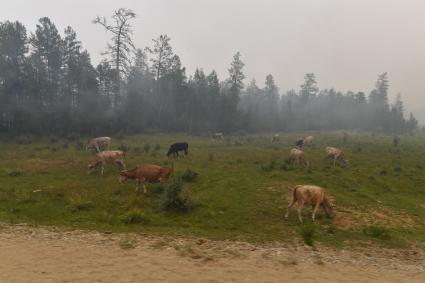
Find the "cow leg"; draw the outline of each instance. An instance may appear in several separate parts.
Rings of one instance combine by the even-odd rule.
[[[337,158],[335,156],[334,159],[333,166],[335,167],[336,166],[336,162]]]
[[[100,146],[96,145],[96,150],[98,154],[100,151],[99,147]]]
[[[285,218],[288,218],[289,216],[290,209],[293,207],[296,202],[296,201],[294,198],[291,203],[288,205],[287,210],[285,216]]]
[[[320,205],[320,201],[319,203],[318,201],[314,207],[312,214],[312,220],[314,223],[315,219],[315,215]]]
[[[302,222],[303,224],[302,216],[302,212],[303,204],[302,202],[298,204],[297,210],[298,218],[301,224]]]
[[[137,179],[136,183],[136,187],[135,191],[136,193],[139,189],[140,183],[140,179]]]
[[[104,171],[104,165],[102,162],[101,167],[101,174],[103,177]]]
[[[146,186],[144,182],[143,186],[144,194],[148,193],[147,192]]]

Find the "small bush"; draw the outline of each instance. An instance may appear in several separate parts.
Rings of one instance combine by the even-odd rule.
[[[165,189],[161,199],[161,209],[165,211],[173,211],[177,212],[186,213],[190,211],[193,207],[192,201],[189,195],[183,192],[183,185],[181,180],[175,180]]]
[[[137,146],[133,148],[134,153],[139,154],[143,151],[142,150],[140,147]]]
[[[154,151],[159,151],[161,147],[160,146],[159,144],[156,144],[154,149],[156,150]]]
[[[32,141],[29,137],[25,136],[20,136],[15,139],[16,144],[27,145],[32,143]]]
[[[143,148],[144,152],[147,153],[149,152],[151,147],[150,144],[145,144]]]
[[[304,243],[309,246],[313,246],[314,242],[315,230],[316,230],[315,226],[310,224],[311,225],[304,225],[299,229],[299,233],[302,238]]]
[[[122,222],[126,224],[147,224],[149,221],[149,219],[145,216],[141,210],[137,209],[132,209],[121,217]]]
[[[70,206],[69,204],[70,209],[72,212],[87,211],[91,210],[94,206],[92,202],[84,199],[82,196],[77,195],[69,199]]]
[[[85,146],[83,142],[79,141],[77,142],[76,142],[74,146],[77,151],[81,151],[84,150]]]
[[[130,149],[130,147],[122,144],[116,149],[123,151],[124,152],[128,152]]]
[[[119,246],[123,249],[133,249],[137,246],[137,242],[135,240],[127,239],[123,239],[119,242]]]
[[[375,238],[386,240],[391,239],[390,230],[386,228],[385,227],[372,225],[373,226],[369,226],[363,229],[364,234],[369,236]]]
[[[239,141],[235,141],[234,144],[234,146],[242,146],[243,145],[242,142]]]
[[[198,175],[198,173],[193,171],[189,169],[186,169],[183,174],[182,173],[181,179],[186,182],[191,182],[195,181]]]
[[[49,139],[49,143],[56,143],[60,140],[56,137],[52,137]]]
[[[276,167],[276,163],[273,159],[269,164],[265,165],[261,165],[261,170],[265,172],[269,172],[274,170]]]
[[[62,146],[63,149],[68,149],[69,145],[68,143],[64,143]]]
[[[16,169],[8,170],[7,168],[6,172],[6,176],[13,177],[18,177],[24,175],[24,171],[20,169]]]

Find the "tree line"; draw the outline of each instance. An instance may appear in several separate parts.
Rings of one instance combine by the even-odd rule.
[[[40,19],[33,33],[28,34],[25,26],[17,21],[0,22],[0,132],[15,135],[27,134],[84,135],[113,134],[128,134],[148,132],[186,132],[192,134],[219,132],[244,132],[251,133],[267,131],[320,130],[350,129],[376,131],[390,133],[401,133],[415,130],[418,122],[412,114],[406,119],[400,94],[392,105],[388,100],[389,81],[386,73],[380,74],[373,89],[369,93],[348,91],[344,93],[331,89],[319,90],[314,73],[306,74],[300,88],[281,93],[271,74],[267,75],[263,86],[258,86],[254,79],[245,86],[244,64],[238,51],[229,65],[227,78],[220,80],[215,70],[207,74],[201,69],[197,69],[194,74],[188,77],[178,55],[174,53],[168,35],[161,35],[152,41],[152,46],[141,49],[134,46],[131,22],[136,16],[131,10],[118,9],[109,20],[99,16],[92,22],[112,35],[102,60],[97,66],[93,66],[88,52],[82,46],[74,30],[69,26],[61,34],[53,22],[46,17]]]

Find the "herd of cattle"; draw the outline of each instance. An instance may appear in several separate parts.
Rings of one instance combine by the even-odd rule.
[[[168,182],[173,171],[173,168],[159,166],[152,164],[141,165],[127,171],[124,161],[124,152],[120,150],[109,150],[111,139],[110,137],[99,137],[92,139],[87,145],[85,150],[93,149],[97,152],[94,158],[88,165],[88,174],[93,170],[99,167],[103,176],[105,164],[118,164],[121,168],[119,181],[133,180],[137,182],[136,192],[141,184],[146,194],[146,188],[145,183],[154,183],[159,182],[164,183]],[[287,209],[285,217],[289,217],[289,209],[295,206],[297,208],[299,221],[302,222],[301,213],[303,206],[307,205],[312,207],[312,220],[315,221],[315,215],[319,207],[322,207],[328,217],[334,217],[333,206],[333,199],[325,194],[324,189],[318,186],[308,185],[298,185],[294,187],[289,187],[292,191],[292,200]],[[291,164],[296,164],[309,167],[310,163],[306,159],[304,151],[301,149],[305,146],[313,146],[314,136],[308,136],[295,141],[295,147],[290,150],[288,161]],[[338,162],[341,166],[347,166],[349,163],[341,149],[329,146],[325,148],[326,158],[332,160],[335,167]],[[184,142],[171,144],[166,156],[175,158],[180,157],[178,153],[182,151],[186,156],[188,153],[188,143]],[[212,139],[224,140],[224,135],[221,133],[216,133],[212,135]],[[277,143],[281,140],[279,134],[274,134],[271,139],[271,143]],[[344,143],[348,136],[344,131],[343,136]]]

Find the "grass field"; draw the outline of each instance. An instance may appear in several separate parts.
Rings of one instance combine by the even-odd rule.
[[[162,185],[148,185],[148,192],[145,196],[142,190],[135,192],[135,184],[131,182],[120,184],[118,180],[118,167],[110,166],[105,167],[105,177],[97,173],[86,174],[87,163],[93,154],[80,148],[86,140],[71,141],[57,138],[4,140],[0,143],[0,221],[15,223],[23,222],[38,225],[55,225],[95,230],[124,232],[131,231],[162,234],[207,237],[213,239],[229,239],[255,242],[312,240],[326,245],[339,246],[380,244],[398,248],[416,242],[425,243],[425,135],[403,136],[399,147],[393,147],[391,136],[380,136],[361,133],[351,133],[348,142],[344,145],[341,132],[329,133],[306,133],[281,134],[281,143],[271,145],[269,135],[226,137],[225,141],[214,141],[209,138],[180,135],[144,135],[113,139],[112,148],[127,148],[126,161],[128,168],[147,163],[163,165],[168,164],[165,155],[169,145],[177,141],[187,141],[189,145],[189,157],[174,161],[175,175],[179,175],[188,168],[200,174],[195,182],[184,182],[184,191],[192,198],[193,208],[189,213],[166,212],[159,207],[163,192]],[[336,218],[332,220],[326,218],[320,209],[315,225],[311,223],[309,208],[304,211],[305,225],[299,224],[294,210],[287,221],[283,217],[288,201],[289,191],[286,186],[294,184],[315,184],[324,187],[328,193],[336,198]],[[306,157],[312,164],[308,169],[284,164],[291,146],[298,137],[308,134],[314,134],[315,146],[305,149]],[[334,167],[324,159],[324,148],[327,144],[343,148],[351,162],[348,168]]]

